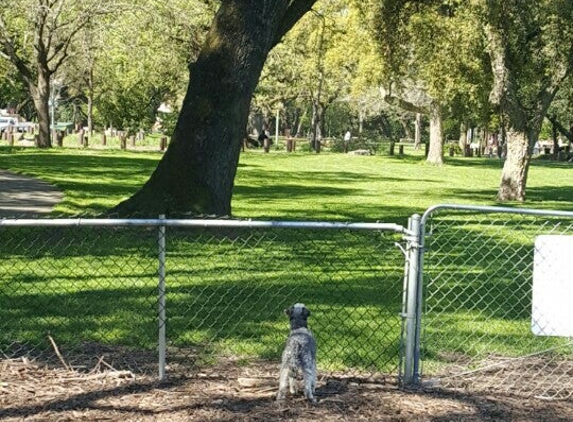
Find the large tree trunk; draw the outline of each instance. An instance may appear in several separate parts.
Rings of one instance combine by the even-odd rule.
[[[467,122],[462,122],[460,125],[460,136],[458,142],[458,143],[463,155],[468,142],[467,132],[468,130],[468,126]]]
[[[317,101],[318,100],[313,99],[312,104],[311,129],[310,143],[313,150],[320,153],[320,149],[319,144],[322,136],[321,129],[320,118],[321,120],[320,110],[320,106]]]
[[[559,145],[558,132],[557,128],[555,124],[552,124],[552,134],[553,148],[553,152],[552,156],[553,160],[558,160],[559,158]]]
[[[507,158],[503,167],[500,186],[497,198],[500,201],[524,201],[525,199],[528,170],[531,158],[530,145],[530,140],[526,133],[515,131],[508,131],[506,135],[507,137]]]
[[[422,114],[420,113],[416,113],[415,118],[415,122],[414,143],[414,147],[417,151],[420,148],[422,140]]]
[[[430,107],[430,114],[429,112],[430,120],[430,143],[428,155],[426,162],[433,165],[443,165],[443,141],[442,118],[441,106],[433,103]]]
[[[36,139],[36,147],[43,148],[50,148],[52,145],[51,141],[50,126],[49,97],[50,99],[50,78],[49,73],[39,70],[37,80],[37,86],[30,86],[29,89],[32,95],[34,104],[38,115],[39,135]]]
[[[410,139],[414,139],[415,141],[415,132],[412,132],[412,131],[409,125],[409,119],[404,118],[400,118],[399,123],[401,124],[403,131],[404,129],[405,138]]]
[[[198,59],[190,68],[190,81],[171,143],[163,158],[147,183],[132,197],[120,204],[112,211],[121,215],[135,215],[156,216],[160,214],[175,215],[230,215],[232,190],[240,152],[240,144],[244,135],[252,95],[269,51],[312,5],[315,0],[229,0],[222,1]]]
[[[90,139],[93,135],[93,115],[94,93],[94,89],[93,68],[93,64],[91,64],[88,73],[88,84],[87,107],[87,122],[88,132]]]
[[[317,49],[318,51],[316,67],[318,74],[318,83],[316,89],[316,94],[311,92],[312,98],[312,108],[311,131],[311,147],[316,152],[320,152],[320,142],[323,134],[321,131],[321,121],[323,117],[321,110],[321,102],[322,100],[324,80],[325,76],[323,62],[325,52],[323,47],[324,45],[325,19],[322,18]]]

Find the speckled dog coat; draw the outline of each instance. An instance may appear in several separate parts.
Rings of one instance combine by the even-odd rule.
[[[316,372],[316,343],[315,339],[307,325],[307,319],[311,312],[301,303],[297,303],[290,308],[285,310],[285,314],[289,317],[291,330],[282,355],[282,361],[279,379],[279,389],[277,397],[279,401],[284,400],[286,395],[287,383],[291,394],[296,394],[296,376],[299,369],[302,373],[304,382],[304,393],[306,398],[313,403],[317,400],[314,397],[317,373]]]

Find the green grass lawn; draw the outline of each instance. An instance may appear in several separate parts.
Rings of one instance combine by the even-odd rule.
[[[297,301],[306,301],[313,312],[312,325],[321,346],[320,364],[323,369],[396,373],[398,363],[403,257],[394,243],[404,241],[396,234],[283,230],[261,231],[174,230],[167,233],[168,333],[171,361],[210,364],[219,355],[240,359],[278,358],[288,323],[281,310]],[[86,343],[108,344],[137,349],[155,350],[157,264],[155,231],[136,229],[4,229],[2,233],[0,272],[0,352],[29,347],[50,349],[45,339],[48,333],[65,347],[78,347]],[[503,163],[495,159],[448,158],[444,167],[427,166],[419,154],[402,157],[296,153],[249,151],[241,155],[232,207],[235,217],[260,219],[407,222],[408,217],[438,203],[493,205]],[[477,354],[486,349],[511,355],[531,352],[539,345],[528,332],[528,288],[527,264],[498,274],[494,270],[511,248],[530,248],[535,225],[511,240],[499,237],[494,224],[483,243],[468,244],[458,241],[470,233],[482,233],[485,225],[462,216],[462,231],[442,230],[458,240],[428,256],[429,276],[438,279],[427,305],[430,315],[425,353],[432,363],[448,362],[444,356]],[[50,151],[0,148],[0,168],[46,179],[63,190],[66,199],[54,210],[54,216],[96,215],[134,193],[150,175],[161,156],[160,152],[107,151],[84,149],[55,149]],[[573,209],[573,182],[569,177],[569,164],[537,160],[530,170],[527,203],[509,206],[567,210]],[[500,312],[506,305],[507,293],[525,297],[512,312]],[[473,307],[468,305],[468,286],[490,301]],[[462,258],[486,247],[490,253],[470,261]],[[492,239],[504,246],[500,251],[492,247]],[[470,332],[477,341],[467,341]]]
[[[271,150],[269,155],[254,150],[242,154],[235,183],[233,202],[233,212],[236,217],[245,218],[357,221],[372,220],[405,222],[412,213],[421,213],[430,206],[440,203],[456,203],[493,205],[500,179],[502,163],[496,159],[447,158],[445,167],[427,166],[419,152],[406,157],[370,156],[349,156],[342,154],[285,153]],[[38,177],[56,185],[65,193],[65,200],[55,210],[54,215],[96,214],[109,208],[133,194],[148,178],[161,156],[160,152],[141,152],[110,150],[55,149],[44,151],[29,148],[11,149],[3,146],[0,150],[0,168]],[[573,181],[569,176],[571,164],[536,160],[529,171],[527,203],[509,205],[535,208],[573,210]]]

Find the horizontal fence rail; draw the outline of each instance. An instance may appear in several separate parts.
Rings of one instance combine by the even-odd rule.
[[[160,377],[201,374],[231,376],[240,368],[255,363],[258,371],[274,371],[288,332],[288,321],[282,310],[297,302],[304,302],[312,312],[309,324],[317,339],[319,368],[322,372],[373,376],[399,373],[402,325],[404,258],[401,248],[396,247],[410,232],[400,225],[380,223],[348,223],[215,220],[174,220],[173,219],[0,219],[0,353],[9,358],[27,357],[51,365],[65,364],[70,367],[88,371],[103,363],[112,367]]]
[[[423,254],[420,276],[422,282],[419,319],[421,331],[417,348],[422,359],[421,381],[424,386],[466,390],[472,392],[502,392],[546,399],[568,399],[573,395],[573,343],[572,338],[532,334],[532,293],[536,237],[543,235],[573,236],[573,213],[569,212],[451,205],[441,205],[429,209],[422,217]],[[566,268],[570,262],[566,261],[561,264]]]

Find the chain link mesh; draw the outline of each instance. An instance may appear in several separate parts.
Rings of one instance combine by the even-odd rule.
[[[424,268],[424,306],[421,341],[422,377],[426,385],[474,391],[504,392],[539,398],[569,398],[573,393],[573,343],[571,338],[545,337],[533,336],[531,329],[534,244],[536,236],[544,234],[573,235],[573,218],[529,215],[525,214],[485,213],[448,209],[441,209],[432,213],[426,225]]]
[[[102,357],[112,366],[141,372],[156,370],[156,361],[157,243],[156,231],[118,227],[2,227],[0,247],[2,259],[0,263],[0,352],[8,357],[25,357],[49,363],[60,363],[57,354],[61,354],[68,366],[79,368],[93,368]]]
[[[278,362],[288,331],[288,320],[282,311],[296,302],[304,302],[312,312],[308,323],[317,338],[319,369],[324,372],[374,376],[398,373],[401,324],[400,316],[404,257],[395,244],[403,239],[398,234],[374,230],[368,231],[337,230],[167,227],[165,239],[166,325],[168,375],[216,374],[225,377],[227,368],[259,362]],[[41,227],[8,227],[1,227],[0,296],[0,354],[10,358],[24,357],[46,363],[90,370],[103,361],[116,369],[127,369],[137,373],[156,374],[158,357],[158,227],[107,226]]]

